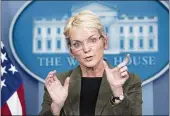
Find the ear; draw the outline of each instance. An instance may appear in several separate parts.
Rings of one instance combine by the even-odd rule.
[[[104,36],[104,49],[107,50],[108,48],[108,37],[106,33],[102,36]]]

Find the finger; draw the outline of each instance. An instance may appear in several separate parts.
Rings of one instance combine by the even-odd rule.
[[[53,71],[53,76],[52,77],[54,81],[57,81],[56,72],[56,70]]]
[[[123,79],[124,83],[129,77],[129,75],[126,75]]]
[[[58,79],[56,75],[54,75],[52,79],[58,83],[62,84],[61,83],[59,79]]]
[[[48,79],[53,78],[54,81],[56,79],[52,77],[56,76],[56,70],[53,71],[49,72],[48,76],[46,77],[45,81],[48,81]]]
[[[49,78],[47,82],[48,84],[52,84],[53,83],[53,79],[51,78]]]
[[[120,69],[120,73],[122,73],[126,71],[128,71],[128,70],[127,66],[125,66]]]
[[[51,84],[53,79],[50,77],[54,77],[53,76],[52,74],[49,74],[45,80],[45,85],[48,87],[50,87]]]
[[[123,77],[126,77],[128,74],[126,70],[125,72],[121,73],[122,78]]]
[[[118,66],[112,69],[113,73],[115,71],[119,71],[120,69]]]
[[[49,91],[52,86],[53,88],[54,83],[56,83],[56,80],[55,82],[53,78],[50,78],[47,83]]]
[[[68,90],[70,82],[70,77],[67,77],[64,84],[64,88]]]
[[[109,68],[107,63],[105,63],[107,62],[103,60],[104,67],[105,71],[107,71],[111,68]]]
[[[53,76],[53,74],[50,74],[46,77],[48,78],[52,78]]]
[[[52,75],[48,75],[46,79],[45,78],[45,82],[47,82],[51,79]]]
[[[54,71],[51,71],[47,74],[49,75],[53,75],[54,73]]]
[[[49,78],[53,76],[51,75],[47,75],[46,79],[45,80],[45,81],[49,79]]]
[[[50,77],[56,74],[56,70],[52,71],[51,70],[48,74],[49,77],[50,75]]]
[[[54,69],[53,74],[51,78],[54,80],[56,80],[57,79],[56,74],[56,69],[55,71]]]
[[[130,54],[127,54],[127,55],[123,62],[118,65],[119,69],[128,64],[128,63],[130,59]]]
[[[56,76],[57,75],[53,76],[53,80],[56,81],[58,80]]]
[[[48,76],[45,80],[45,84],[48,82],[49,78]]]
[[[45,82],[45,85],[47,89],[50,88],[51,84],[49,80]]]
[[[54,70],[53,73],[54,74],[56,75],[56,70]]]
[[[45,80],[45,81],[52,77],[53,75],[53,71],[50,71],[47,76]]]

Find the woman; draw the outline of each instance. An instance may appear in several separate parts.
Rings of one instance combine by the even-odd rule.
[[[108,48],[108,39],[104,30],[103,26],[100,21],[99,17],[90,11],[83,11],[69,19],[64,29],[64,34],[66,38],[69,49],[71,55],[79,61],[80,65],[76,68],[67,72],[60,74],[56,73],[56,71],[51,71],[48,75],[45,81],[45,91],[42,105],[42,109],[39,115],[142,115],[142,103],[141,82],[138,76],[132,73],[128,73],[127,66],[126,66],[129,60],[129,55],[126,56],[125,60],[116,67],[112,68],[104,59],[103,61],[104,50]]]

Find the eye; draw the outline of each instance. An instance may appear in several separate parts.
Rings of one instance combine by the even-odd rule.
[[[95,43],[97,40],[97,38],[90,38],[89,41],[91,43]]]
[[[76,42],[71,45],[75,48],[78,48],[82,45],[78,42]]]

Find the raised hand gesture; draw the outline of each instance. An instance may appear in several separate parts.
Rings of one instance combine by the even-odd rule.
[[[65,81],[64,86],[62,86],[62,85],[58,79],[57,79],[56,75],[56,71],[53,71],[49,72],[49,73],[46,79],[45,80],[45,85],[53,101],[53,103],[54,101],[56,105],[57,104],[59,108],[63,108],[61,107],[63,106],[66,99],[68,95],[69,82],[70,78],[71,77],[67,77]]]
[[[129,75],[127,71],[128,71],[128,69],[126,65],[127,65],[130,58],[129,54],[128,54],[122,63],[120,63],[117,67],[113,68],[109,68],[106,62],[104,61],[103,60],[105,71],[106,71],[107,79],[111,87],[111,88],[113,91],[117,88],[123,87],[122,86],[129,77]]]

